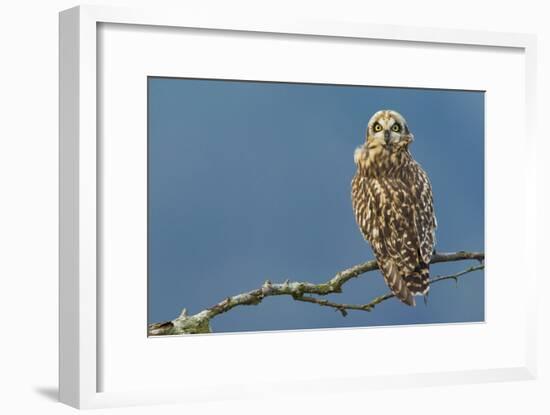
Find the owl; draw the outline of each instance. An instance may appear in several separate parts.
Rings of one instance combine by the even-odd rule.
[[[352,205],[356,221],[364,237],[370,244],[386,283],[394,295],[404,303],[411,306],[415,305],[414,295],[427,295],[429,288],[429,263],[434,250],[437,223],[434,211],[431,185],[427,174],[414,159],[408,149],[414,138],[403,116],[393,110],[380,110],[373,115],[368,124],[365,143],[355,150],[354,159],[356,166],[356,173],[352,181]]]

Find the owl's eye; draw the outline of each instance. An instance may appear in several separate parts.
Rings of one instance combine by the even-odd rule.
[[[401,130],[401,126],[400,128],[399,124],[393,124],[393,127],[392,125],[391,130],[395,132],[399,132]]]
[[[380,124],[376,123],[373,127],[373,129],[375,132],[379,132],[382,131],[382,126]]]

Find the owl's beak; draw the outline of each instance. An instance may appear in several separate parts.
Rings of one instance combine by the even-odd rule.
[[[390,138],[390,132],[389,130],[385,130],[384,133],[384,139],[386,144],[389,144],[390,140],[391,136]]]

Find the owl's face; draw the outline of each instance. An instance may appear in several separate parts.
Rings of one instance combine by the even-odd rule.
[[[375,113],[371,118],[368,124],[366,140],[368,147],[382,147],[391,151],[406,147],[413,140],[413,136],[409,130],[405,119],[398,112],[390,110],[382,110]]]

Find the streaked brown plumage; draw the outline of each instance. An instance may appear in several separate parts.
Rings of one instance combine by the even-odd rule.
[[[352,203],[356,220],[364,237],[369,241],[387,285],[395,296],[408,305],[415,305],[414,295],[426,295],[429,289],[429,262],[434,249],[436,221],[434,212],[431,186],[428,176],[418,163],[412,157],[408,148],[413,139],[405,120],[399,113],[389,110],[383,110],[374,114],[368,124],[366,142],[355,151],[354,159],[357,167],[356,173],[352,181]]]

